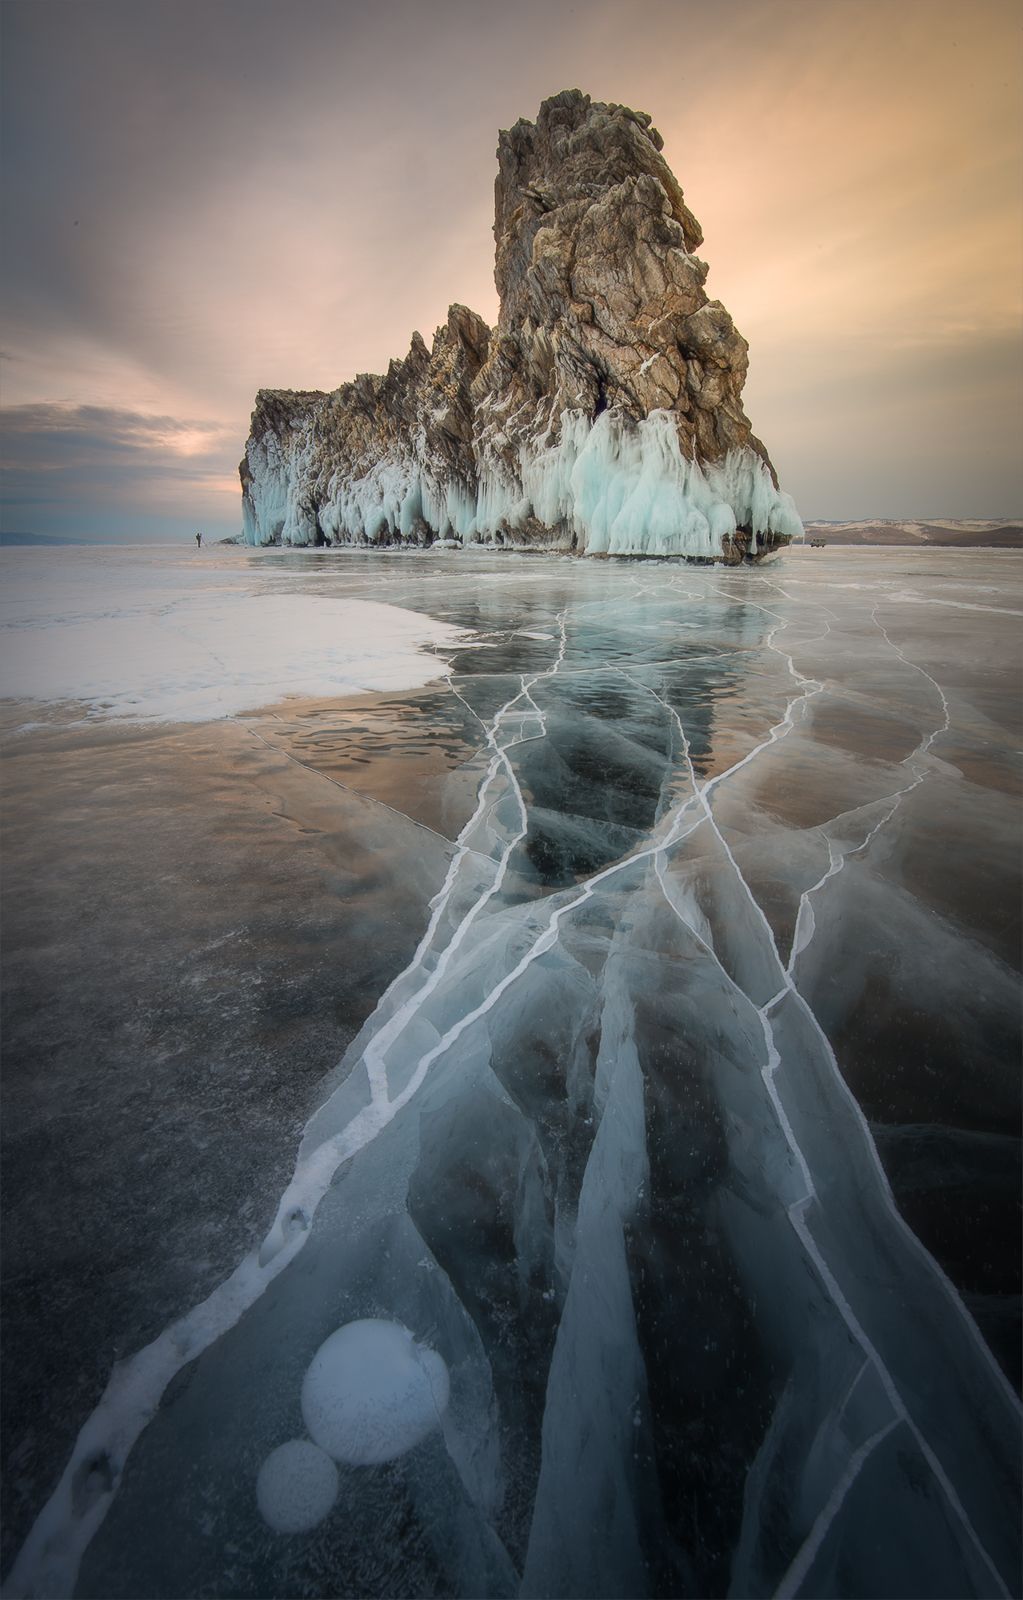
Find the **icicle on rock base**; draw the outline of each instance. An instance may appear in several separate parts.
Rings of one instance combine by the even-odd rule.
[[[703,235],[661,153],[662,140],[646,115],[571,90],[544,101],[535,124],[523,121],[499,136],[495,231],[499,320],[494,331],[465,306],[452,306],[430,349],[416,332],[405,360],[392,361],[384,377],[362,375],[332,392],[260,391],[241,468],[244,536],[248,544],[427,544],[438,541],[571,551],[593,555],[674,556],[731,562],[757,557],[803,536],[799,515],[741,407],[748,348],[724,307],[704,293],[707,265],[695,254]]]

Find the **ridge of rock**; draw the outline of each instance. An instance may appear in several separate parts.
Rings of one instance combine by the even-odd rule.
[[[383,376],[361,375],[330,393],[260,390],[241,467],[245,540],[253,544],[428,542],[437,539],[627,555],[672,555],[735,561],[801,537],[801,523],[741,405],[749,349],[723,306],[706,295],[707,265],[695,254],[703,234],[662,154],[663,142],[647,115],[569,89],[543,102],[535,123],[522,120],[499,135],[494,227],[500,315],[494,331],[465,306],[452,305],[429,350],[419,332]]]

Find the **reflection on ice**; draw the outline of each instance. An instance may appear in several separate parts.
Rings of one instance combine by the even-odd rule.
[[[1018,1585],[1018,1405],[989,1344],[1005,1326],[1002,1280],[958,1244],[941,1267],[903,1217],[906,1155],[956,1143],[969,1205],[990,1148],[1009,1145],[1018,1109],[1002,905],[939,906],[913,849],[931,803],[943,810],[947,851],[967,849],[977,813],[1004,845],[1012,835],[1001,792],[972,785],[942,751],[970,740],[984,653],[950,650],[864,566],[856,590],[815,589],[804,555],[764,573],[535,568],[455,569],[443,594],[408,580],[402,603],[494,636],[453,656],[445,688],[461,726],[474,725],[476,783],[412,959],[379,999],[310,1123],[268,1237],[212,1297],[119,1370],[21,1556],[11,1592],[69,1591],[96,1596],[200,1593],[490,1595],[1009,1595]],[[948,1025],[971,1087],[929,1081],[920,1040]],[[885,1084],[863,1032],[881,978],[893,991]],[[71,1485],[101,1450],[112,1463],[111,1484],[76,1512]],[[920,1208],[912,1218],[938,1256],[945,1238]],[[983,985],[984,1010],[948,1008]],[[316,726],[306,727],[303,757],[315,761]]]

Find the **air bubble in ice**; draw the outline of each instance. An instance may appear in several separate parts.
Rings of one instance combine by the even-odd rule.
[[[338,1474],[334,1463],[325,1451],[307,1440],[294,1439],[278,1447],[264,1461],[257,1478],[256,1493],[259,1510],[269,1526],[277,1533],[296,1533],[310,1530],[323,1520],[332,1508],[338,1495]]]
[[[302,1414],[311,1437],[336,1460],[353,1465],[373,1465],[396,1458],[416,1446],[438,1424],[450,1396],[447,1365],[437,1353],[416,1342],[410,1332],[400,1324],[379,1319],[364,1319],[345,1325],[326,1340],[312,1360],[301,1389]]]

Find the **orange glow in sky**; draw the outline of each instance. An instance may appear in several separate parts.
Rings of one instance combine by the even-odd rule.
[[[222,0],[216,7],[185,0],[4,1],[7,239],[4,404],[10,408],[6,458],[16,466],[4,527],[101,528],[107,511],[158,533],[187,504],[189,519],[232,533],[238,519],[227,500],[258,387],[328,388],[406,351],[414,327],[428,337],[455,299],[496,317],[491,226],[496,133],[565,86],[650,111],[665,140],[665,153],[704,229],[709,291],[724,302],[752,347],[746,409],[805,516],[1013,516],[1023,511],[1021,329],[1023,150],[1020,8],[997,0],[733,0],[569,4],[382,1],[370,17],[344,0]],[[177,473],[172,512],[156,483]],[[67,407],[90,411],[69,427]]]

